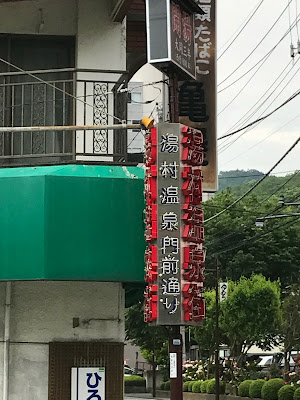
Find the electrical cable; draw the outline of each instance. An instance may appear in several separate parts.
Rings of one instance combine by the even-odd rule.
[[[234,81],[224,88],[217,91],[218,94],[224,91],[232,86],[240,80],[250,72],[259,64],[271,53],[272,53],[285,38],[289,33],[289,28],[279,40],[274,47],[270,50],[257,62],[243,74],[238,78]],[[298,24],[299,18],[300,20],[300,15],[297,15],[296,19],[295,20],[292,25],[293,28],[297,22]],[[216,86],[220,86],[222,84],[220,83]]]
[[[266,198],[262,200],[260,204],[261,204],[267,201],[275,194],[285,186],[295,177],[299,174],[300,170],[297,171],[283,184],[270,195],[266,197]]]
[[[272,132],[267,136],[243,152],[239,154],[230,160],[224,163],[223,165],[225,165],[234,160],[242,155],[246,153],[266,140],[282,129],[287,126],[298,118],[300,117],[300,114],[298,114],[298,115],[288,122],[279,128]]]
[[[65,91],[62,89],[50,83],[27,71],[7,61],[0,57],[0,61],[16,69],[21,72],[22,72],[44,84],[55,89],[76,100],[84,104],[93,108],[93,105],[90,104],[83,100],[79,99],[74,95]],[[122,119],[119,118],[106,112],[105,113],[105,114],[117,120],[122,123]]]
[[[225,144],[222,148],[219,149],[219,154],[220,154],[226,150],[231,146],[239,139],[247,133],[258,126],[263,120],[259,120],[254,127],[249,127],[235,139],[229,143]],[[299,67],[289,80],[282,89],[276,96],[272,101],[261,113],[258,118],[260,118],[270,107],[282,93],[288,86],[300,69],[300,67]],[[260,109],[265,102],[265,101],[245,120],[245,123]],[[299,61],[299,57],[298,59],[294,65]],[[269,95],[268,98],[270,97]]]
[[[264,40],[272,30],[274,27],[284,14],[292,0],[288,0],[288,4],[284,9],[276,20],[272,25],[271,27],[254,48],[243,61],[239,64],[237,68],[228,75],[224,80],[220,82],[218,86],[225,82],[246,62]]]
[[[282,228],[287,225],[289,225],[291,226],[298,222],[299,222],[300,217],[297,217],[296,220],[293,221],[289,221],[282,224],[278,225],[273,229],[265,233],[263,233],[259,235],[245,239],[241,242],[237,246],[217,252],[213,253],[212,256],[214,256],[225,253],[229,251],[236,250],[236,249],[241,247],[247,242],[251,240],[253,242],[257,241],[257,240],[270,234],[274,231],[274,229]]]
[[[296,24],[297,38],[299,43],[299,34],[298,25],[298,21]],[[298,0],[295,0],[296,10],[296,15],[298,15]]]
[[[300,140],[300,135],[295,142],[293,144],[284,154],[271,168],[263,177],[252,186],[249,190],[220,212],[216,214],[204,221],[204,223],[206,223],[216,218],[224,213],[234,206],[234,205],[238,203],[244,198],[252,192],[266,177],[270,175],[270,174],[281,162],[294,148],[298,144]]]
[[[264,174],[262,173],[258,174],[248,175],[242,175],[228,176],[219,176],[218,179],[235,179],[251,177],[260,177]],[[290,171],[285,171],[273,173],[272,175],[269,176],[274,176],[286,173],[289,173],[294,172],[299,170],[288,170]],[[299,115],[300,117],[300,114]]]
[[[289,0],[287,0],[288,2],[288,12],[289,28],[291,41],[291,45],[293,45],[292,31],[291,24],[291,15],[290,8],[290,4]]]
[[[229,238],[237,234],[239,234],[242,232],[238,231],[233,231],[235,232],[230,232],[230,233],[224,236],[220,237],[218,237],[210,242],[207,243],[207,245],[221,241],[223,242],[224,240]],[[247,224],[243,226],[244,229],[248,228],[252,226],[257,218],[257,215],[254,220],[250,223]],[[290,201],[291,202],[295,201],[299,196],[298,194],[297,196],[292,198]],[[283,208],[288,206],[278,206],[276,210],[280,208],[282,209]],[[272,213],[265,215],[266,216],[270,215]],[[245,239],[242,241],[247,240],[247,241],[250,239]]]
[[[287,181],[268,196],[263,200],[260,203],[258,207],[251,211],[249,212],[254,212],[258,209],[260,208],[261,204],[268,200],[275,194],[285,186],[293,179],[297,176],[300,171],[296,171],[296,173],[291,176]],[[219,233],[218,231],[218,236],[210,242],[207,244],[214,243],[220,241],[222,241],[227,238],[230,237],[231,237],[241,232],[237,231],[234,231],[236,232],[231,232],[228,234],[227,234],[224,236],[219,237]],[[244,228],[247,228],[251,226],[254,222],[254,220],[251,224],[247,224]],[[293,198],[288,201],[289,202],[291,202],[295,201],[295,198]],[[228,230],[223,230],[223,234],[226,231]],[[206,208],[208,205],[209,204],[205,204]],[[218,207],[222,207],[221,205]],[[233,211],[232,209],[231,213]]]
[[[257,7],[255,9],[253,13],[251,11],[250,15],[252,13],[249,18],[244,25],[240,31],[234,38],[222,53],[217,59],[218,60],[223,56],[232,45],[237,39],[249,23],[256,13],[262,4],[263,4],[264,0],[261,0]]]
[[[265,96],[271,89],[274,85],[280,78],[282,75],[290,65],[291,63],[291,61],[289,61],[282,71],[280,73],[269,87],[263,94],[249,110],[235,123],[232,127],[227,130],[224,134],[226,134],[233,130],[235,128],[240,126],[238,125],[244,124],[247,119],[246,117],[249,112],[253,110],[253,109]],[[274,92],[282,82],[292,69],[294,65],[293,64],[291,68],[288,72],[280,82],[273,92],[272,91],[271,96]],[[298,58],[297,62],[299,60]]]
[[[300,90],[298,90],[284,102],[282,104],[266,115],[254,121],[253,121],[247,125],[233,132],[222,136],[216,139],[219,140],[224,139],[224,138],[232,136],[235,134],[240,132],[247,128],[252,126],[257,123],[264,120],[270,116],[283,107],[298,96],[300,94]]]

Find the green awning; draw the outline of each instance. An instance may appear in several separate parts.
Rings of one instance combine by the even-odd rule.
[[[0,280],[78,280],[142,282],[144,275],[144,236],[143,213],[144,206],[143,193],[143,169],[135,167],[78,165],[65,165],[48,167],[0,169]]]

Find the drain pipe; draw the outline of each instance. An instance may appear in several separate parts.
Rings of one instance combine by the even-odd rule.
[[[11,282],[6,282],[6,294],[5,311],[5,315],[4,338],[4,352],[3,375],[3,400],[8,400],[8,394],[9,372],[9,356],[10,334],[10,317],[11,295]]]

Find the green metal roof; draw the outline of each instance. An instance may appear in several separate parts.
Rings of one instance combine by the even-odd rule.
[[[68,165],[64,166],[15,168],[0,169],[0,280],[34,280],[38,279],[61,280],[80,280],[142,282],[144,273],[144,237],[143,214],[144,205],[143,196],[143,169],[136,167],[78,165]]]

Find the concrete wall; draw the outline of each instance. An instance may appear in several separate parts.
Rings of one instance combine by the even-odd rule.
[[[0,33],[34,34],[53,35],[75,35],[77,28],[77,15],[76,0],[36,0],[34,1],[12,2],[4,3],[0,3]],[[41,14],[40,9],[42,9],[42,18],[44,22],[43,27],[41,24]]]
[[[124,342],[124,291],[120,283],[60,282],[45,282],[38,281],[34,282],[12,282],[10,355],[9,376],[9,400],[48,400],[48,343],[52,341],[79,341],[98,340]],[[0,282],[0,341],[2,341],[0,348],[0,387],[2,387],[3,379],[3,347],[4,331],[5,283]],[[73,328],[73,320],[76,316],[80,322],[79,327]],[[0,390],[0,400],[3,394]]]
[[[77,68],[121,70],[126,70],[126,33],[125,24],[111,22],[110,16],[111,12],[111,4],[110,0],[78,0],[78,25],[77,32],[78,36],[77,45]]]

